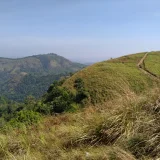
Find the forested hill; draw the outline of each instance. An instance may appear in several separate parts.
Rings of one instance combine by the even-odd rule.
[[[71,72],[75,72],[83,68],[85,66],[84,65],[77,63],[72,62],[67,59],[56,54],[50,53],[51,54],[37,55],[27,57],[15,59],[5,58],[0,58],[0,95],[4,95],[10,99],[15,100],[22,100],[28,95],[39,96],[43,94],[51,83],[55,80],[58,80],[63,76],[69,75]]]
[[[51,54],[38,55],[22,58],[14,59],[4,58],[0,58],[0,73],[18,74],[22,74],[23,75],[31,72],[34,73],[40,72],[44,74],[45,73],[54,73],[70,72],[79,70],[83,65],[76,63],[74,63],[63,57],[59,56],[56,54],[51,53]]]

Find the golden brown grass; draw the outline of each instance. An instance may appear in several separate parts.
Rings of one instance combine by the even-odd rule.
[[[111,100],[119,98],[123,95],[124,96],[128,96],[128,94],[139,94],[143,92],[147,92],[151,89],[149,88],[153,88],[160,82],[158,82],[150,76],[141,71],[137,66],[137,64],[145,54],[146,53],[139,53],[141,54],[137,54],[126,56],[108,61],[106,61],[98,63],[86,68],[79,72],[75,74],[64,83],[64,86],[71,90],[75,94],[74,83],[77,78],[82,78],[85,84],[85,88],[89,93],[88,103],[91,104],[102,104]]]
[[[20,159],[31,160],[33,159],[38,160],[64,160],[68,159],[73,160],[80,160],[91,159],[96,160],[100,159],[109,160],[118,160],[151,159],[159,156],[159,119],[160,117],[157,111],[154,107],[154,103],[158,98],[160,91],[159,89],[154,89],[148,94],[139,96],[133,95],[129,98],[121,97],[121,99],[111,101],[107,104],[101,105],[101,107],[93,106],[88,107],[76,113],[65,113],[61,115],[47,117],[39,124],[28,128],[24,127],[20,129],[7,129],[2,131],[0,135],[0,157],[4,160],[22,160]],[[138,145],[142,143],[144,145]]]

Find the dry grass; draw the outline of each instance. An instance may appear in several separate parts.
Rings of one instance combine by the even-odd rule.
[[[158,97],[160,94],[159,83],[143,73],[136,67],[136,63],[141,59],[144,53],[136,55],[126,56],[112,61],[99,63],[87,68],[76,74],[72,78],[68,79],[64,85],[74,91],[73,86],[74,80],[79,76],[83,78],[86,86],[90,94],[90,102],[87,107],[74,113],[66,113],[54,116],[45,117],[42,123],[27,128],[25,126],[20,129],[13,129],[11,128],[3,129],[0,134],[0,159],[7,160],[58,160],[100,160],[134,160],[138,159],[143,160],[151,160],[160,158],[160,106],[160,100]]]
[[[102,104],[111,100],[120,98],[123,94],[123,96],[127,96],[130,94],[140,94],[144,92],[149,92],[150,88],[154,88],[158,83],[156,80],[142,72],[141,71],[137,66],[137,64],[140,60],[145,54],[146,53],[140,53],[142,54],[137,54],[126,56],[112,60],[98,63],[86,68],[79,72],[75,74],[64,83],[64,86],[71,90],[71,91],[75,92],[74,85],[74,81],[78,78],[82,78],[85,84],[85,88],[89,93],[90,97],[88,99],[88,103],[91,104]]]
[[[159,89],[155,89],[147,95],[135,96],[126,99],[122,97],[119,101],[110,101],[110,103],[102,105],[98,110],[98,106],[91,106],[76,113],[63,113],[65,114],[50,117],[46,117],[42,123],[28,128],[25,127],[18,130],[8,129],[0,133],[0,157],[4,160],[19,160],[23,159],[28,160],[34,159],[37,160],[63,160],[67,159],[74,160],[80,160],[91,159],[96,160],[100,159],[109,160],[119,160],[150,159],[158,157],[160,152],[159,147],[159,118],[160,118],[157,106],[155,102],[158,98],[160,91]],[[108,106],[112,105],[112,107]]]

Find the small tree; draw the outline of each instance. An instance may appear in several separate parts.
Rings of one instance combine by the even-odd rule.
[[[61,113],[69,109],[73,101],[74,97],[72,93],[68,90],[65,88],[61,86],[60,87],[61,83],[55,82],[50,86],[50,87],[47,92],[48,92],[45,97],[44,103],[49,104],[51,109],[51,113],[55,112],[56,113]]]
[[[31,125],[38,122],[41,118],[41,115],[39,113],[32,111],[26,110],[22,110],[24,111],[17,112],[14,118],[11,119],[9,123],[13,126],[17,126],[17,124],[20,124]]]

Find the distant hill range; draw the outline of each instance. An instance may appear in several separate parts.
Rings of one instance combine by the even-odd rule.
[[[62,76],[66,76],[73,72],[75,72],[83,68],[85,66],[84,65],[77,63],[72,62],[69,60],[56,54],[50,53],[51,54],[38,55],[27,57],[15,59],[5,58],[0,58],[0,95],[4,95],[10,99],[19,101],[24,99],[27,95],[32,95],[37,97],[42,95],[46,90],[51,83],[55,80],[59,80]]]

